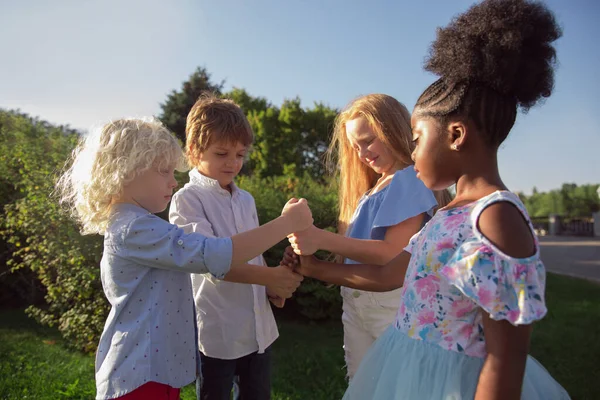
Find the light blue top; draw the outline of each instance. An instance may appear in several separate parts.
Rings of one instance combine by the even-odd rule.
[[[137,206],[130,204],[117,204],[105,235],[103,256],[101,262],[101,278],[105,294],[112,306],[102,334],[96,357],[96,371],[97,399],[105,399],[123,396],[147,382],[153,381],[176,387],[182,387],[195,380],[196,373],[195,319],[191,285],[189,273],[210,273],[219,278],[223,278],[230,268],[232,256],[232,244],[230,238],[209,238],[197,233],[185,234],[183,230]]]
[[[406,220],[427,212],[427,221],[433,214],[433,210],[437,206],[437,202],[431,190],[427,188],[417,177],[413,165],[395,172],[391,182],[383,189],[370,196],[368,191],[360,200],[352,219],[348,231],[348,237],[359,239],[383,240],[388,227],[396,225]],[[346,259],[345,263],[359,263],[350,259]],[[402,252],[403,248],[399,247],[398,253]]]

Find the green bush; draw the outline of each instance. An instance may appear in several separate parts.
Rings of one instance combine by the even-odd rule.
[[[81,236],[77,227],[60,210],[55,200],[51,197],[57,172],[61,169],[78,139],[78,133],[65,127],[56,127],[15,112],[1,112],[0,141],[0,171],[11,183],[14,190],[11,201],[5,204],[0,229],[0,233],[12,253],[7,265],[13,272],[28,271],[34,274],[44,287],[45,307],[31,305],[27,313],[43,324],[57,327],[73,346],[85,351],[94,351],[108,311],[108,305],[101,288],[99,265],[102,249],[102,238],[98,236]]]
[[[239,186],[252,194],[255,199],[259,219],[263,224],[279,216],[283,206],[291,197],[304,198],[308,200],[314,219],[314,224],[320,228],[331,230],[335,230],[337,215],[337,189],[328,183],[324,184],[316,181],[306,172],[302,178],[298,178],[291,175],[287,176],[261,178],[241,176],[238,180]],[[319,281],[311,279],[305,279],[301,286],[289,302],[302,314],[310,319],[338,318],[341,310],[341,299],[338,287],[325,284]],[[263,254],[269,266],[278,265],[288,241],[284,240]],[[319,252],[317,256],[326,257],[325,253]],[[285,168],[287,172],[294,167]]]

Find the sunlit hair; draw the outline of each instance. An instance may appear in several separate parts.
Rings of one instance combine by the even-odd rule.
[[[346,133],[346,125],[348,121],[361,117],[366,119],[377,138],[394,154],[401,168],[412,165],[411,155],[413,148],[410,120],[410,114],[404,105],[392,97],[384,94],[371,94],[354,99],[337,117],[332,140],[327,153],[327,165],[334,174],[339,176],[339,204],[338,233],[345,234],[354,212],[362,195],[374,186],[379,176],[372,168],[360,161],[359,156],[348,140]]]
[[[182,172],[187,169],[183,152],[178,140],[158,120],[151,118],[136,119],[128,118],[110,122],[82,137],[72,156],[65,166],[66,170],[59,178],[56,192],[60,202],[80,225],[82,234],[104,234],[111,215],[111,202],[122,193],[123,187],[141,173],[151,168],[174,168]]]
[[[251,127],[243,111],[233,100],[220,98],[211,93],[204,93],[196,102],[188,114],[186,122],[186,143],[185,147],[187,160],[190,166],[197,166],[200,155],[214,142],[222,142],[231,144],[240,143],[248,147],[253,143],[254,137]]]
[[[406,107],[393,97],[383,94],[369,94],[353,100],[337,117],[332,140],[326,155],[328,168],[339,178],[339,204],[338,233],[345,234],[361,197],[374,186],[379,176],[374,170],[360,160],[359,156],[348,139],[346,133],[346,123],[360,117],[365,118],[377,138],[390,150],[397,161],[399,170],[414,164],[411,155],[414,149],[414,145],[412,141],[411,116]],[[439,206],[446,205],[452,198],[446,190],[435,193]]]

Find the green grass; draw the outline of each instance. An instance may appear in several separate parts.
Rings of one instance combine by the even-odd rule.
[[[25,315],[23,311],[1,311],[0,316],[0,400],[41,399],[93,399],[95,394],[94,371],[94,361],[92,357],[67,349],[56,330],[42,327]]]
[[[342,346],[343,334],[341,323],[337,322],[318,323],[319,324],[278,319],[280,338],[274,343],[273,354],[272,399],[277,400],[316,399],[341,399],[346,388],[345,371]],[[190,386],[183,389],[182,400],[195,400],[195,389]]]
[[[600,399],[600,285],[588,281],[552,274],[548,274],[546,297],[547,304],[549,311],[546,317],[535,325],[530,353],[547,368],[552,375],[569,393],[574,400],[583,399],[595,400]]]
[[[600,399],[600,285],[576,279],[548,274],[547,300],[550,311],[547,317],[536,325],[532,343],[532,353],[570,393],[574,400]],[[26,317],[22,311],[0,311],[0,400],[33,399],[92,399],[95,392],[93,357],[74,352],[68,348],[55,330],[41,327]],[[341,322],[337,321],[318,324],[278,317],[281,334],[274,347],[273,400],[322,399],[341,399],[345,388]],[[194,389],[191,385],[183,389],[182,400],[194,400]]]
[[[41,327],[19,310],[0,311],[0,400],[43,399],[63,399],[82,400],[93,399],[95,394],[93,357],[70,350],[55,329]],[[341,324],[337,321],[317,324],[278,318],[280,335],[274,346],[273,381],[273,400],[318,399],[340,399],[346,387],[342,345],[343,336]],[[182,390],[182,400],[195,400],[195,390],[192,384]]]

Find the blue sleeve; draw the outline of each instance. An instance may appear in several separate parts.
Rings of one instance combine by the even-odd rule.
[[[421,180],[417,178],[414,168],[411,166],[400,171],[396,172],[381,204],[375,216],[371,232],[371,238],[375,240],[382,240],[384,239],[387,228],[398,224],[406,220],[421,214],[426,213],[431,217],[433,213],[433,209],[437,206],[437,202],[432,191],[425,186]]]
[[[199,233],[192,233],[186,234],[183,229],[171,224],[152,214],[148,214],[132,220],[124,233],[123,244],[125,256],[133,261],[150,267],[173,270],[191,273],[211,273],[216,279],[222,279],[230,269],[232,257],[232,243],[230,238],[209,238]]]

